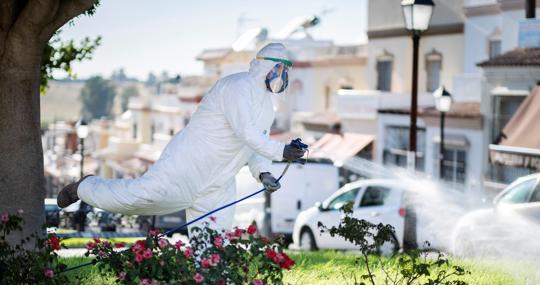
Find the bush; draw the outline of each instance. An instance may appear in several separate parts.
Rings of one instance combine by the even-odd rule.
[[[95,263],[102,274],[115,274],[118,283],[145,285],[170,284],[282,284],[283,270],[290,270],[295,263],[283,250],[281,237],[273,241],[256,234],[256,227],[252,225],[246,229],[237,228],[232,231],[218,232],[207,227],[193,229],[193,237],[188,245],[179,241],[172,245],[156,230],[150,231],[146,239],[138,241],[126,250],[119,250],[127,245],[123,243],[114,243],[96,238],[86,244],[87,249],[86,256],[95,256]],[[43,238],[36,234],[26,238],[13,247],[7,240],[9,233],[22,230],[23,220],[20,212],[14,216],[4,212],[0,217],[0,284],[63,284],[74,283],[64,274],[60,274],[66,270],[66,265],[60,262],[56,252],[62,248],[61,241],[54,233]],[[80,281],[81,277],[74,277]]]
[[[413,250],[397,256],[397,264],[393,264],[393,268],[386,268],[381,261],[379,265],[384,273],[384,284],[404,284],[408,285],[417,284],[424,284],[433,285],[437,284],[452,285],[463,285],[468,284],[458,278],[470,273],[460,266],[452,265],[443,253],[438,252],[433,256],[429,256],[429,250]],[[365,264],[367,274],[361,275],[359,279],[365,281],[358,281],[355,276],[354,284],[368,284],[376,285],[376,277],[372,270],[373,266],[370,260],[369,256],[375,254],[379,254],[383,245],[390,243],[397,246],[393,226],[381,224],[375,225],[365,220],[352,217],[352,204],[348,204],[341,209],[346,214],[337,227],[328,228],[319,222],[319,226],[322,232],[327,232],[333,237],[337,235],[358,246],[363,260],[363,263],[357,261],[356,264]]]
[[[156,231],[151,231],[145,240],[140,240],[127,250],[119,251],[114,248],[125,246],[121,244],[114,244],[96,239],[87,244],[88,251],[86,255],[96,255],[97,264],[103,273],[113,272],[119,283],[126,284],[232,284],[282,284],[283,274],[283,269],[289,270],[295,262],[283,252],[280,240],[270,241],[264,237],[255,236],[256,228],[252,225],[246,230],[237,228],[232,231],[224,232],[218,232],[207,227],[192,229],[193,236],[188,244],[179,241],[172,245]]]
[[[61,248],[60,239],[54,235],[50,235],[46,238],[41,236],[36,233],[22,240],[14,246],[10,245],[7,238],[9,234],[15,231],[21,231],[23,223],[22,214],[22,210],[19,210],[17,214],[13,215],[6,213],[0,214],[0,269],[0,284],[64,284],[68,283],[66,276],[57,274],[65,268],[65,264],[60,263],[56,251]]]

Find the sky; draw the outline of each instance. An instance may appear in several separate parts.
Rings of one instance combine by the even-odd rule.
[[[204,49],[230,47],[240,33],[250,28],[263,27],[268,28],[270,37],[285,27],[287,23],[296,17],[316,14],[320,15],[322,10],[328,11],[321,18],[321,24],[313,30],[312,35],[317,39],[333,40],[339,44],[358,43],[364,39],[367,22],[367,0],[274,0],[270,1],[248,0],[228,0],[224,1],[210,0],[102,0],[94,16],[81,16],[75,19],[74,24],[63,26],[60,36],[64,41],[73,39],[77,42],[87,36],[94,38],[98,35],[102,36],[102,43],[95,52],[92,60],[81,63],[74,64],[73,68],[78,78],[83,79],[93,75],[110,76],[113,70],[123,68],[128,76],[144,80],[150,71],[157,75],[164,71],[172,74],[191,75],[201,74],[203,70],[202,63],[196,60],[196,56]]]

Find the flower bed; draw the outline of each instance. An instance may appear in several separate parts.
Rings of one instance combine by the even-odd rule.
[[[107,275],[113,273],[118,283],[143,285],[174,284],[282,284],[284,270],[290,270],[295,263],[283,250],[281,239],[271,240],[265,237],[256,235],[256,226],[251,226],[246,229],[237,228],[226,232],[218,232],[207,227],[193,229],[190,243],[186,244],[180,241],[172,244],[156,230],[150,232],[146,238],[138,241],[126,250],[124,243],[113,243],[107,240],[94,239],[86,244],[86,256],[95,257],[95,265],[102,274]],[[21,212],[15,215],[5,213],[0,216],[0,284],[66,284],[74,280],[68,280],[67,274],[63,274],[67,266],[60,261],[56,252],[63,247],[61,239],[53,234],[42,238],[36,234],[23,240],[15,246],[9,244],[6,237],[13,231],[21,230],[23,222]],[[27,249],[24,245],[33,244],[33,247]]]

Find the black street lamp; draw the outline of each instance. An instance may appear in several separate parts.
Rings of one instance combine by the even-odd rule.
[[[439,179],[444,179],[444,173],[443,169],[444,163],[444,131],[445,113],[449,111],[451,107],[452,102],[452,98],[450,93],[443,86],[434,91],[433,95],[435,99],[436,108],[440,113],[440,137],[439,160]]]
[[[410,122],[409,145],[409,150],[407,158],[407,164],[409,169],[415,169],[416,159],[416,148],[417,144],[416,140],[417,126],[418,78],[418,59],[420,35],[423,31],[427,30],[432,16],[434,5],[433,0],[404,0],[401,2],[405,23],[405,29],[412,31],[413,49],[412,85],[411,90],[411,105]]]
[[[84,120],[80,120],[76,126],[76,133],[80,140],[81,151],[80,156],[81,154],[80,165],[80,179],[84,178],[84,140],[88,137],[89,129],[87,124]],[[81,201],[78,209],[75,215],[76,217],[76,224],[78,224],[78,231],[85,231],[86,217],[88,205],[85,202]]]

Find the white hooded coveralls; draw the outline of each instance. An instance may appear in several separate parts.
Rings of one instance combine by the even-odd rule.
[[[173,137],[157,161],[141,177],[133,179],[116,179],[108,180],[95,176],[88,177],[78,186],[78,195],[84,202],[107,211],[126,214],[149,215],[162,215],[186,209],[186,219],[190,221],[216,208],[231,202],[236,199],[235,175],[247,162],[254,178],[258,180],[260,172],[268,172],[271,160],[282,160],[284,144],[269,139],[270,128],[274,119],[274,111],[270,93],[266,89],[264,81],[267,74],[276,63],[271,61],[255,59],[251,61],[249,72],[236,73],[218,80],[205,96],[187,126]],[[232,223],[234,208],[230,207],[215,214],[211,223],[217,223],[216,228],[230,228]],[[284,46],[280,44],[269,44],[259,52],[258,56],[267,56],[277,58],[287,58]]]

